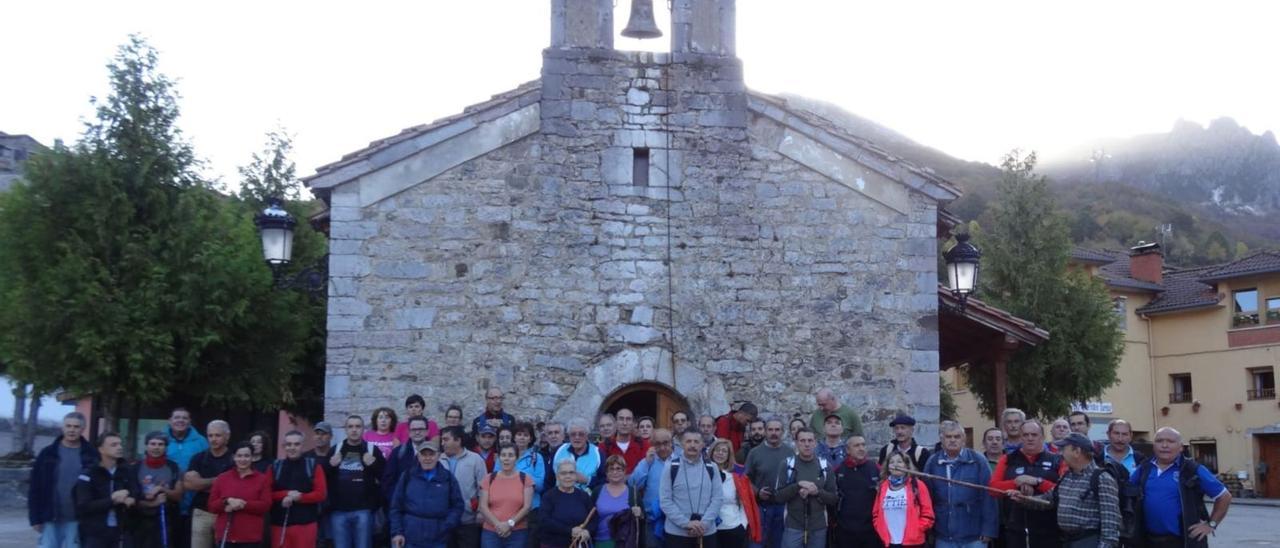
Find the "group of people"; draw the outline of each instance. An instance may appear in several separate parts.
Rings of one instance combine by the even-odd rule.
[[[796,548],[912,546],[1028,548],[1146,546],[1158,548],[1204,546],[1227,512],[1231,497],[1209,470],[1182,455],[1181,434],[1169,427],[1155,432],[1154,456],[1148,460],[1133,450],[1131,429],[1123,419],[1110,422],[1107,442],[1089,440],[1089,416],[1081,412],[1053,422],[1048,440],[1040,423],[1011,408],[1001,416],[1001,426],[983,432],[980,451],[966,447],[966,431],[959,423],[943,421],[938,445],[926,448],[914,439],[915,419],[901,414],[890,421],[894,439],[875,451],[868,446],[858,414],[825,388],[815,395],[817,410],[805,421],[797,415],[784,428],[783,419],[761,417],[752,402],[739,402],[721,416],[672,413],[669,430],[624,408],[590,421],[520,422],[504,410],[502,390],[485,392],[485,410],[466,427],[460,406],[448,406],[442,425],[425,416],[426,401],[417,394],[406,399],[403,421],[392,408],[377,408],[369,419],[348,415],[338,436],[329,422],[316,423],[309,436],[297,430],[284,433],[280,458],[272,458],[271,436],[257,431],[233,446],[229,424],[212,420],[201,436],[186,409],[173,409],[167,429],[146,434],[143,459],[128,464],[121,436],[105,432],[91,445],[83,439],[84,417],[75,412],[64,417],[61,438],[40,452],[32,472],[29,517],[43,547],[80,546],[302,547],[545,548]],[[1211,512],[1201,502],[1206,495],[1213,500]]]

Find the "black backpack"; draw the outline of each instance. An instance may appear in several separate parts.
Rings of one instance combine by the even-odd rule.
[[[675,482],[680,465],[679,460],[671,461],[670,474],[670,478],[673,483]],[[704,466],[710,479],[715,480],[717,470],[714,464],[706,463],[704,460]]]
[[[1118,498],[1118,510],[1121,520],[1119,526],[1119,537],[1125,543],[1129,543],[1139,538],[1136,507],[1138,487],[1129,485],[1129,473],[1122,463],[1114,461],[1107,461],[1102,465],[1096,467],[1091,476],[1089,486],[1082,496],[1082,500],[1092,497],[1094,501],[1100,500],[1100,476],[1105,473],[1111,475],[1117,484]],[[1053,504],[1057,507],[1059,490],[1055,488],[1053,492]]]

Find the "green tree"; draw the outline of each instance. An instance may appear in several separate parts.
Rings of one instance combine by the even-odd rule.
[[[254,153],[249,164],[238,169],[242,179],[238,197],[247,202],[262,204],[273,198],[294,201],[299,199],[299,183],[296,178],[296,167],[290,156],[292,149],[292,137],[282,127],[268,132],[266,147],[260,152]]]
[[[194,401],[271,406],[289,401],[288,383],[311,330],[302,296],[274,292],[248,208],[217,193],[212,185],[196,176],[194,154],[176,126],[179,113],[173,83],[157,70],[157,52],[135,35],[120,48],[109,68],[111,93],[105,100],[94,100],[98,113],[75,148],[61,146],[28,162],[26,180],[0,199],[0,353],[14,378],[34,385],[37,393],[63,389],[75,394],[93,394],[109,424],[147,404],[181,393]]]
[[[1023,157],[1016,151],[1005,158],[990,221],[978,242],[984,252],[981,281],[983,299],[1013,314],[1032,321],[1050,332],[1050,341],[1017,353],[1008,365],[1008,404],[1032,415],[1047,416],[1065,414],[1072,403],[1098,397],[1104,389],[1116,383],[1116,370],[1123,351],[1123,340],[1105,286],[1088,275],[1066,269],[1071,246],[1066,218],[1058,209],[1045,177],[1035,174],[1035,153]],[[988,417],[995,415],[994,372],[989,368],[973,368],[968,383]]]

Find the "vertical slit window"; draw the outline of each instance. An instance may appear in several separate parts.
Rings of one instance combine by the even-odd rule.
[[[650,149],[646,148],[635,148],[633,151],[633,168],[632,173],[634,186],[645,187],[649,186]]]

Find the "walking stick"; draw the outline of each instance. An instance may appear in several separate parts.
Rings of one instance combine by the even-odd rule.
[[[580,524],[578,528],[585,528],[588,524],[590,520],[594,515],[597,510],[593,507],[589,512],[586,518],[582,524]],[[580,540],[576,537],[571,539],[569,546],[569,548],[578,548],[583,547],[585,543],[578,541]]]
[[[222,537],[219,548],[225,548],[228,538],[229,533],[235,513],[227,513],[227,521]]]
[[[936,475],[899,467],[892,467],[891,470],[900,471],[909,475],[920,477],[986,491],[994,494],[1005,495],[1005,491],[997,488],[948,478]],[[1051,502],[1035,498],[1025,497],[1018,500],[1026,505],[1037,507],[1038,510],[1044,510],[1048,509],[1052,506]]]
[[[163,548],[168,548],[168,537],[165,504],[160,504],[160,523],[162,542]]]
[[[285,543],[285,539],[288,525],[289,514],[292,506],[286,507],[286,508],[278,546],[283,547]]]

